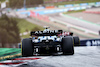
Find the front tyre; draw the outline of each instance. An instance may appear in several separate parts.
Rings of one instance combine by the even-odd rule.
[[[73,55],[74,53],[74,45],[72,36],[69,36],[62,38],[62,50],[64,55]]]
[[[33,50],[32,39],[28,38],[27,39],[23,39],[22,42],[22,57],[26,57],[34,55],[33,54]]]

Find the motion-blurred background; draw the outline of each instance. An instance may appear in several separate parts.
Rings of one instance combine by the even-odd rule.
[[[50,26],[50,29],[62,29],[69,32],[73,32],[75,34],[73,35],[79,36],[81,40],[84,39],[88,40],[89,39],[96,39],[100,38],[99,34],[100,26],[100,0],[0,0],[0,48],[18,48],[18,44],[20,44],[21,40],[24,38],[29,38],[30,36],[30,31],[32,31],[43,30],[43,26]],[[98,40],[98,44],[100,44],[99,42]]]

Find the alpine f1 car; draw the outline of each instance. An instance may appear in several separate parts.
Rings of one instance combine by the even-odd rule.
[[[30,33],[30,34],[32,38],[27,38],[22,40],[22,47],[21,45],[22,51],[22,56],[24,57],[36,55],[46,54],[50,54],[50,55],[55,53],[59,53],[60,52],[65,55],[73,55],[74,53],[74,45],[79,45],[79,37],[74,37],[70,35],[63,35],[64,31],[63,33],[63,30],[50,30],[47,28],[43,31],[34,31]]]

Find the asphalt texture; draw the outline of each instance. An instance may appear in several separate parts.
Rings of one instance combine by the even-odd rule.
[[[100,30],[100,26],[98,26],[94,24],[88,23],[83,21],[79,21],[79,20],[67,17],[59,15],[59,13],[55,13],[57,14],[48,14],[48,16],[54,18],[54,19],[62,21],[66,23],[70,23],[70,24],[78,26],[92,31],[97,32]]]
[[[77,47],[73,48],[75,49],[75,54],[73,55],[67,55],[53,56],[44,56],[47,57],[49,58],[38,60],[37,60],[28,64],[26,64],[18,66],[16,67],[100,67],[100,46],[95,46],[91,47]],[[43,56],[37,56],[40,57],[45,57]]]

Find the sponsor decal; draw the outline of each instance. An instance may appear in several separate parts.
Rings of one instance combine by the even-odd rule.
[[[100,40],[95,40],[93,41],[92,42],[92,46],[100,46]]]
[[[100,46],[100,40],[91,40],[86,42],[86,46]]]
[[[41,33],[39,34],[44,33],[52,33],[56,32],[57,34],[58,30],[50,30],[46,29],[45,31],[35,31],[35,34]]]
[[[87,41],[86,44],[87,46],[91,46],[91,41]]]

